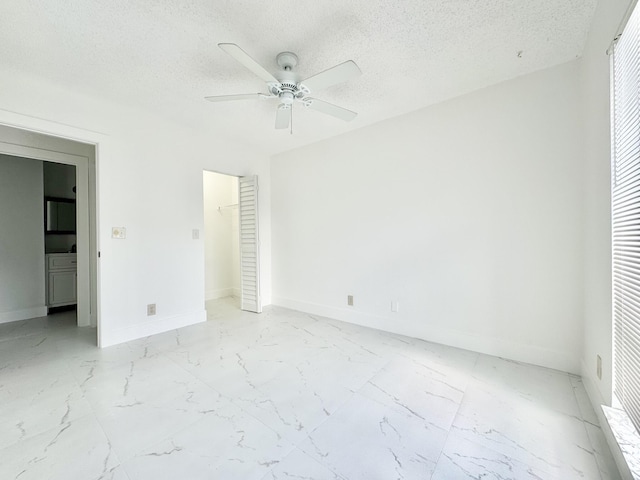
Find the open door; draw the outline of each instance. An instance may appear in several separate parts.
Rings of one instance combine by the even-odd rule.
[[[259,268],[258,208],[258,181],[257,176],[239,177],[239,216],[240,238],[240,265],[241,309],[261,314],[262,308],[260,297]]]

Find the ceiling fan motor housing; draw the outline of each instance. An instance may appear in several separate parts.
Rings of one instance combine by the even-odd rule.
[[[284,80],[280,83],[272,83],[268,84],[271,94],[280,97],[281,103],[292,104],[296,100],[301,100],[311,92],[304,85],[295,83],[293,82]]]
[[[295,97],[294,93],[288,90],[285,90],[281,92],[279,96],[281,104],[291,105],[294,101]]]

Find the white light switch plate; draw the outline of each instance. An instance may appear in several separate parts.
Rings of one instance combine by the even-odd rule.
[[[115,239],[125,239],[126,237],[126,228],[124,227],[112,227],[112,238]]]
[[[199,240],[199,229],[193,229],[192,232],[192,238],[197,240],[198,238]]]

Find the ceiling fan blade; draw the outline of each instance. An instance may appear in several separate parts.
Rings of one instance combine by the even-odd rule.
[[[306,79],[301,82],[300,83],[307,87],[312,92],[347,81],[362,74],[361,71],[354,61],[349,60]]]
[[[248,69],[261,78],[266,82],[272,82],[279,83],[277,79],[263,67],[252,58],[237,45],[230,43],[221,43],[217,45],[223,50]]]
[[[350,121],[356,118],[357,113],[341,107],[319,100],[311,98],[307,98],[308,102],[304,103],[308,106],[307,107],[315,110],[335,117],[341,119],[345,121]]]
[[[280,105],[277,110],[276,114],[275,129],[286,129],[289,127],[291,116],[291,108],[284,108]]]
[[[268,98],[268,96],[260,93],[252,93],[250,94],[238,94],[230,95],[208,96],[204,99],[213,102],[231,101],[238,100],[242,100],[262,98]]]

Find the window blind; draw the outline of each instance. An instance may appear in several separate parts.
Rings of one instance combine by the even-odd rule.
[[[613,262],[614,394],[640,432],[640,9],[636,8],[613,49],[612,64],[612,234]]]

